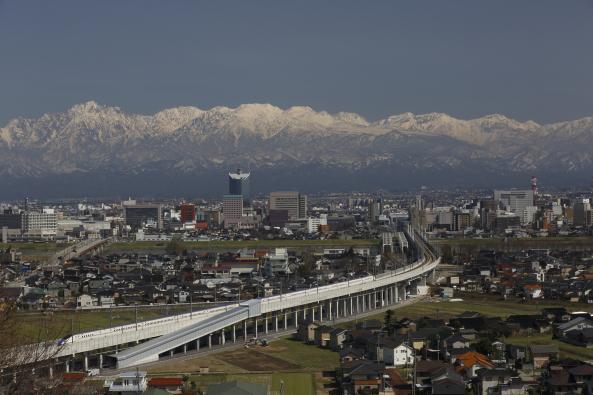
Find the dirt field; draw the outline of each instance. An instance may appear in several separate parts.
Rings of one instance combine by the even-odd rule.
[[[299,366],[282,359],[253,350],[248,351],[244,350],[223,354],[218,357],[220,360],[248,371],[258,372],[263,371],[281,371],[299,369]]]

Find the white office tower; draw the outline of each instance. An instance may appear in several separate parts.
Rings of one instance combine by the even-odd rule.
[[[313,233],[317,233],[319,230],[319,226],[322,225],[327,225],[327,214],[321,214],[320,217],[309,217],[307,220],[307,225],[308,233],[312,234]]]

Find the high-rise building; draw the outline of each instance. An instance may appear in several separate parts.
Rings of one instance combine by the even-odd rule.
[[[161,230],[163,227],[162,206],[159,204],[124,204],[124,218],[125,224],[130,226],[134,230],[140,229],[146,227],[152,227]]]
[[[488,231],[494,230],[498,207],[498,201],[493,199],[486,200],[480,200],[480,225],[481,229]]]
[[[250,204],[250,192],[249,181],[250,173],[246,172],[242,172],[240,168],[234,173],[228,173],[229,181],[229,195],[241,195],[245,204],[248,205]]]
[[[494,190],[494,199],[502,203],[506,210],[516,214],[520,217],[522,222],[526,219],[525,210],[530,206],[534,205],[534,190]]]
[[[284,191],[280,192],[271,192],[269,198],[269,206],[270,210],[288,210],[288,217],[290,220],[307,218],[307,199],[306,195],[303,195],[298,192],[290,191]]]
[[[196,206],[193,204],[187,203],[185,203],[180,205],[180,222],[183,224],[188,222],[192,222],[196,220]]]
[[[19,212],[19,210],[12,208],[3,210],[0,214],[0,229],[2,229],[2,242],[7,242],[9,238],[13,237],[17,238],[21,236],[23,231],[24,217],[24,212]]]
[[[589,199],[582,199],[582,200],[575,202],[573,208],[573,224],[576,226],[588,226],[592,224],[590,220],[591,216],[591,205]]]
[[[37,238],[50,238],[56,236],[57,232],[57,216],[53,210],[44,210],[44,212],[36,212],[28,211],[24,213],[23,224],[23,234],[28,237]]]
[[[237,220],[241,220],[243,216],[243,195],[223,195],[223,210],[224,218],[225,222],[232,222]]]

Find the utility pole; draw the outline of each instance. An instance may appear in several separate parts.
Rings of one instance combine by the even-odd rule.
[[[412,390],[412,395],[415,395],[416,393],[416,362],[415,349],[412,345],[413,353],[413,371]]]

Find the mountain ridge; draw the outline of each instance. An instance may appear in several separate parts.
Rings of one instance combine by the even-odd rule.
[[[376,121],[370,121],[356,113],[316,111],[309,106],[295,106],[284,109],[265,103],[244,104],[234,108],[219,106],[206,110],[191,106],[172,107],[151,115],[128,113],[119,108],[88,101],[73,106],[64,112],[44,114],[37,118],[15,118],[0,129],[0,175],[15,180],[45,177],[84,174],[108,174],[128,177],[149,172],[158,182],[159,174],[187,175],[219,173],[226,169],[242,166],[275,174],[295,174],[299,169],[322,168],[329,174],[350,174],[343,187],[355,188],[363,173],[378,185],[383,177],[398,185],[430,183],[448,176],[460,185],[484,182],[475,170],[495,177],[522,177],[530,173],[560,177],[565,181],[582,178],[593,169],[593,155],[588,152],[593,140],[593,117],[541,125],[532,121],[518,121],[500,114],[465,120],[442,113],[415,114],[411,113],[396,114]]]

